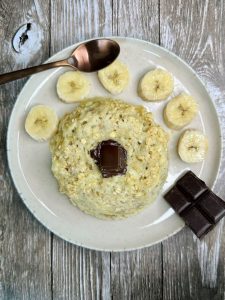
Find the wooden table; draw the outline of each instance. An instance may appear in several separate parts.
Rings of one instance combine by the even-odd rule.
[[[16,191],[9,174],[6,155],[6,135],[9,116],[16,99],[26,80],[20,80],[0,87],[0,299],[105,299],[145,299],[175,299],[225,299],[225,238],[223,233],[224,220],[201,242],[194,237],[190,230],[186,228],[174,236],[152,247],[137,251],[121,253],[108,253],[92,251],[69,244],[46,230],[27,210]],[[42,63],[51,55],[69,45],[91,37],[117,35],[134,37],[147,40],[160,45],[174,52],[192,66],[202,79],[216,106],[223,130],[223,145],[225,141],[225,4],[223,0],[188,0],[184,1],[174,0],[125,0],[45,0],[0,0],[0,73]],[[30,36],[21,47],[21,53],[15,52],[12,46],[12,37],[20,26],[31,22]],[[220,175],[214,190],[225,199],[225,152],[224,150]],[[18,42],[14,41],[14,46],[18,47]]]

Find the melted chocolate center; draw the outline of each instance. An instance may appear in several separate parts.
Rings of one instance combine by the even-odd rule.
[[[107,140],[99,143],[96,148],[90,151],[90,156],[94,159],[96,164],[99,168],[100,172],[101,172],[103,177],[106,178],[118,175],[122,175],[126,173],[127,169],[127,152],[123,147],[122,145],[117,142],[113,140]]]

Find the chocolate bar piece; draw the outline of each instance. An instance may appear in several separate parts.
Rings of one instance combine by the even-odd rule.
[[[179,214],[183,211],[189,206],[191,205],[191,203],[175,185],[165,196],[165,198],[170,205],[172,206],[175,211]]]
[[[187,226],[189,226],[196,235],[196,236],[200,238],[204,235],[210,230],[212,229],[212,225],[208,219],[204,217],[201,213],[196,207],[192,207],[192,208],[188,210],[184,215],[183,213],[183,218]]]
[[[190,200],[195,200],[201,195],[208,190],[207,186],[206,186],[205,182],[198,178],[193,172],[189,171],[186,174],[178,180],[176,186],[181,190],[188,196],[192,199]]]
[[[225,205],[224,201],[212,192],[201,179],[199,179],[192,171],[188,171],[185,175],[178,180],[174,187],[171,188],[164,197],[166,200],[180,216],[184,219],[185,223],[189,226],[196,235],[200,238],[214,227],[216,223],[218,223],[221,218],[225,216]]]
[[[211,191],[199,199],[198,206],[199,209],[215,224],[223,217],[225,216],[225,205],[223,200],[221,199]]]
[[[117,142],[113,140],[107,140],[99,143],[96,148],[91,150],[90,153],[91,157],[95,160],[95,162],[99,168],[100,172],[101,172],[103,177],[106,178],[118,175],[122,175],[126,173],[127,169],[127,152],[123,147],[122,145]]]

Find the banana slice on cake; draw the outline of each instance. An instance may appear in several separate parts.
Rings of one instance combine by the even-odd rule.
[[[25,123],[25,129],[28,134],[34,139],[38,141],[44,141],[50,138],[56,130],[57,128],[58,122],[58,118],[54,110],[51,108],[47,106],[43,105],[37,105],[32,108],[28,114]]]
[[[90,90],[90,84],[89,80],[85,77],[85,75],[78,71],[70,71],[63,73],[58,79],[56,89],[57,87],[57,93],[60,99],[67,103],[77,102],[81,100],[87,96],[89,94]]]
[[[189,95],[185,93],[181,93],[181,94],[175,97],[170,101],[167,104],[164,110],[164,120],[168,127],[172,129],[178,130],[190,123],[197,113],[198,109],[198,106],[194,98]]]
[[[152,101],[164,100],[165,99],[172,93],[174,87],[174,83],[173,76],[168,72],[162,69],[155,69],[146,73],[140,81],[138,85],[138,94],[143,100]]]
[[[204,160],[206,156],[208,148],[208,141],[205,135],[201,132],[197,130],[186,130],[181,136],[178,142],[178,153],[180,157],[184,162],[191,163],[195,163],[200,162]]]
[[[98,77],[100,81],[106,90],[107,90],[112,94],[116,95],[121,93],[127,86],[129,82],[129,72],[127,67],[125,64],[118,60],[116,60],[111,64],[107,67],[99,71],[98,72]]]

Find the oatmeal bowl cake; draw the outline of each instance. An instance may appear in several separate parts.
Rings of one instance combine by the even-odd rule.
[[[103,219],[122,219],[135,214],[142,210],[156,199],[166,179],[168,170],[168,151],[167,147],[168,137],[162,128],[154,122],[152,114],[143,107],[108,98],[96,97],[84,101],[71,112],[66,114],[60,121],[56,132],[50,142],[50,148],[52,155],[52,171],[58,182],[60,192],[68,196],[71,202],[85,213]]]

